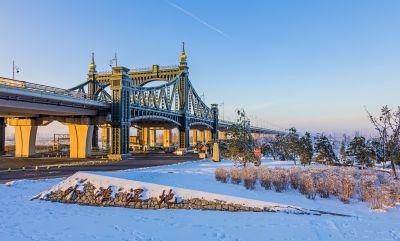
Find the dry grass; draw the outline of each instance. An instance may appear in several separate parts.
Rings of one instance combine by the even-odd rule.
[[[356,198],[364,202],[368,202],[371,209],[383,209],[400,205],[400,181],[393,178],[390,174],[380,171],[370,169],[366,170],[360,170],[350,167],[298,167],[284,168],[280,167],[270,168],[263,166],[257,168],[253,167],[240,168],[236,167],[229,169],[217,168],[215,171],[215,177],[218,181],[225,182],[231,181],[231,183],[238,184],[242,182],[247,189],[254,189],[258,179],[261,186],[266,189],[273,189],[277,192],[282,192],[290,188],[297,190],[308,198],[313,199],[318,195],[322,198],[328,198],[331,196],[337,196],[343,203],[348,203]]]
[[[215,172],[215,177],[217,181],[219,181],[223,183],[227,183],[229,179],[229,172],[223,168],[216,168],[214,174]]]
[[[277,168],[277,167],[272,170],[272,183],[276,192],[281,192],[287,189],[288,185],[288,177],[287,170],[283,168]]]
[[[247,189],[254,189],[257,179],[257,169],[254,167],[247,167],[242,169],[242,174],[244,185],[246,188]]]
[[[236,184],[237,184],[241,183],[242,179],[241,174],[241,169],[236,167],[232,168],[231,168],[229,172],[230,174],[231,179],[231,183]]]
[[[260,185],[266,189],[268,190],[271,189],[272,183],[272,177],[271,172],[268,168],[264,166],[260,166],[259,168],[258,166],[258,176],[260,181]]]

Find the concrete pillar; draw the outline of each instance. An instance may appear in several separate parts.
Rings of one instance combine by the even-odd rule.
[[[150,147],[155,147],[156,145],[156,128],[150,128]]]
[[[98,126],[95,125],[93,129],[92,142],[92,148],[93,150],[97,150],[99,149],[98,142],[98,128],[99,130]]]
[[[189,146],[189,129],[187,128],[181,129],[180,127],[179,132],[179,147],[182,148],[188,148]]]
[[[211,142],[211,131],[210,130],[206,130],[205,133],[206,134],[205,141],[207,144],[210,140]]]
[[[143,149],[144,151],[148,150],[150,146],[149,147],[150,139],[150,133],[149,133],[150,131],[148,127],[143,127],[142,130],[142,134],[143,138],[142,141],[143,145]]]
[[[226,132],[224,131],[219,131],[219,138],[222,140],[226,139]]]
[[[109,127],[102,127],[102,149],[107,151],[110,150],[110,144],[111,128]]]
[[[37,124],[35,119],[22,119],[14,118],[12,119],[8,119],[8,124],[15,127],[15,157],[29,157],[35,155],[35,145],[37,130]]]
[[[163,146],[165,147],[169,147],[171,146],[172,138],[171,134],[171,130],[167,128],[164,128],[163,135]]]
[[[4,119],[5,118],[0,118],[0,155],[4,155],[5,153],[5,129],[6,125]]]
[[[206,142],[205,141],[205,131],[204,130],[200,130],[199,133],[198,137],[198,141],[200,141],[202,143]]]
[[[197,143],[198,136],[197,135],[197,130],[196,129],[192,129],[192,142],[194,147]]]
[[[94,126],[93,125],[81,124],[67,124],[69,128],[70,142],[70,158],[85,158],[90,156],[91,150],[92,139]]]

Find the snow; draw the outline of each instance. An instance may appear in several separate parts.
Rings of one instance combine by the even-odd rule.
[[[310,200],[301,195],[296,191],[288,191],[281,193],[263,189],[259,186],[254,190],[246,190],[243,185],[225,184],[215,181],[213,172],[216,167],[231,166],[231,162],[214,163],[209,161],[196,162],[116,172],[91,172],[93,174],[176,187],[258,200],[285,204],[351,215],[352,217],[301,215],[282,213],[227,212],[192,210],[171,210],[167,209],[153,210],[131,209],[112,207],[97,207],[58,203],[38,200],[30,201],[31,197],[54,186],[65,179],[33,180],[24,180],[0,186],[0,240],[162,240],[352,240],[400,240],[400,207],[393,208],[381,213],[370,211],[365,203],[354,201],[350,204],[344,204],[335,198]],[[265,160],[269,166],[290,165],[284,162]]]
[[[137,189],[139,188],[145,190],[145,193],[142,193],[143,199],[147,199],[151,197],[157,197],[164,191],[172,190],[176,198],[183,199],[195,199],[193,198],[204,199],[210,201],[215,201],[219,200],[234,204],[238,204],[250,207],[257,207],[262,209],[267,208],[274,211],[280,211],[295,212],[302,209],[299,207],[290,206],[276,203],[262,201],[251,199],[205,192],[188,189],[174,187],[130,180],[93,174],[82,172],[78,172],[47,190],[41,193],[35,197],[43,199],[46,195],[59,190],[65,190],[72,186],[78,185],[78,190],[83,191],[83,184],[79,182],[85,179],[85,183],[90,182],[98,191],[101,187],[106,188],[111,186],[113,191],[112,194],[115,195],[120,190],[129,190],[132,188]],[[305,210],[303,211],[309,213]]]

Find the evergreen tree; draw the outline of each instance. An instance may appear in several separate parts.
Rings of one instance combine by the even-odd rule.
[[[288,133],[285,137],[285,150],[287,151],[289,158],[289,159],[294,160],[294,164],[296,165],[296,156],[298,155],[299,151],[299,135],[295,127],[291,127],[293,128],[290,128]]]
[[[245,166],[249,163],[253,163],[255,165],[260,165],[260,160],[255,154],[255,150],[256,144],[251,134],[250,127],[250,122],[246,115],[245,110],[238,110],[237,113],[238,117],[236,123],[230,126],[227,130],[227,134],[230,138],[224,141],[225,145],[222,154],[227,158],[235,161],[239,161],[241,165]]]
[[[340,152],[341,156],[341,160],[344,164],[345,163],[347,162],[347,157],[346,148],[345,141],[342,141],[341,144]]]
[[[315,158],[317,162],[320,162],[329,165],[331,165],[338,160],[333,150],[333,148],[328,138],[322,134],[323,135],[318,136],[316,140],[315,146],[315,150],[317,154],[316,158]]]
[[[365,140],[365,137],[361,136],[357,137],[357,136],[352,139],[349,145],[348,152],[349,155],[354,156],[358,164],[363,166],[365,167],[371,165],[373,162],[374,157],[375,159],[375,154],[372,148],[373,147],[368,146]]]
[[[304,165],[309,164],[310,166],[312,159],[314,150],[313,149],[312,141],[310,133],[306,132],[304,136],[300,138],[299,143],[299,155],[301,163],[302,164]]]

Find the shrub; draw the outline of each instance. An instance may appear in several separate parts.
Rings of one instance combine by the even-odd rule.
[[[288,182],[287,179],[287,174],[286,176],[287,171],[285,169],[279,168],[275,168],[272,173],[272,183],[274,187],[276,192],[281,192],[287,189]]]
[[[226,184],[229,179],[229,172],[223,168],[216,168],[215,171],[215,176],[216,180],[221,182]]]
[[[294,167],[291,167],[289,170],[289,178],[290,184],[293,189],[297,189],[299,186],[299,181],[300,183],[299,177],[302,170],[298,168]]]
[[[375,209],[373,210],[379,209],[383,209],[384,207],[384,195],[383,197],[382,192],[379,188],[369,200],[368,201],[370,210],[371,209]]]
[[[332,189],[328,186],[332,184],[333,183],[328,180],[327,176],[323,175],[320,175],[315,178],[314,183],[316,191],[322,199],[323,198],[328,198],[330,194],[331,190]]]
[[[384,198],[384,205],[387,207],[393,207],[399,203],[400,203],[400,185],[399,181],[393,180],[390,181],[386,183],[387,184],[382,185],[382,191]]]
[[[307,198],[311,199],[315,199],[316,192],[315,191],[313,178],[312,178],[311,174],[307,173],[304,173],[300,176],[299,181],[299,192],[307,196]]]
[[[244,185],[246,188],[247,189],[254,189],[257,179],[257,169],[253,167],[247,167],[242,169],[242,175],[244,183]]]
[[[231,168],[230,171],[231,183],[235,184],[239,184],[242,180],[241,176],[241,172],[239,168],[235,167],[233,168]]]
[[[350,200],[353,195],[354,190],[355,186],[355,181],[353,176],[346,174],[344,174],[341,176],[340,183],[337,183],[341,186],[338,188],[339,192],[339,197],[341,201],[345,203],[349,203]]]
[[[360,198],[361,201],[367,201],[369,200],[375,195],[376,191],[376,176],[365,174],[364,173],[361,177],[359,186]]]
[[[260,185],[266,189],[271,189],[271,178],[272,180],[271,171],[266,167],[260,166],[258,169],[258,176],[260,180]]]

